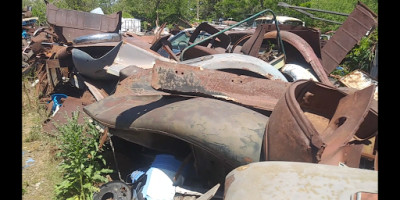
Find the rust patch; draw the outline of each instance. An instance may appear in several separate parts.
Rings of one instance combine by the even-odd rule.
[[[192,95],[203,96],[210,96],[221,99],[233,101],[245,105],[261,109],[272,111],[275,105],[290,84],[279,80],[271,80],[240,75],[209,69],[204,69],[183,64],[170,63],[157,60],[153,68],[152,79],[151,85],[154,89],[172,93]]]
[[[228,191],[231,184],[235,181],[235,177],[233,173],[232,175],[228,175],[225,180],[224,191],[224,200],[225,198],[225,197]]]

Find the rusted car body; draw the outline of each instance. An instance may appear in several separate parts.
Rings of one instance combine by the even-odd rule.
[[[229,173],[226,177],[224,195],[224,200],[255,199],[321,199],[360,200],[365,199],[378,200],[378,171],[317,164],[294,162],[270,161],[263,162],[253,163],[239,167]]]
[[[363,126],[364,119],[370,111],[370,105],[373,98],[374,89],[374,85],[347,95],[343,92],[332,87],[315,82],[302,80],[294,82],[287,90],[285,94],[276,105],[273,112],[270,117],[270,122],[266,131],[265,141],[266,145],[265,153],[267,156],[267,160],[273,160],[307,162],[312,162],[336,165],[343,163],[351,167],[358,167],[359,165],[363,143],[368,139],[374,136],[377,130],[377,126],[373,127],[367,132],[358,132],[358,129]],[[285,144],[279,142],[283,140],[287,140]],[[291,127],[286,125],[291,123]]]

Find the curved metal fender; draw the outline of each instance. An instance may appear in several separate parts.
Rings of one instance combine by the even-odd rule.
[[[307,63],[309,63],[318,77],[319,80],[323,83],[332,86],[333,84],[329,81],[328,76],[325,71],[319,59],[316,55],[311,46],[303,39],[299,36],[293,33],[286,31],[280,31],[280,35],[283,41],[287,42],[288,43],[297,49],[301,54]],[[277,35],[277,31],[270,31],[264,35],[264,39],[276,39]]]
[[[273,80],[279,79],[285,82],[288,82],[282,73],[271,65],[260,59],[252,56],[234,53],[226,53],[222,54],[215,54],[187,60],[180,62],[184,64],[201,67],[207,69],[242,69],[254,72]]]
[[[101,57],[97,59],[94,58],[87,53],[83,51],[76,48],[73,48],[71,52],[72,52],[72,59],[75,67],[82,75],[95,79],[107,80],[109,79],[116,78],[116,76],[107,73],[107,71],[103,67],[112,65],[117,55],[122,44],[122,40],[113,48],[111,50]]]
[[[270,161],[253,163],[239,167],[230,172],[225,178],[224,199],[225,200],[259,199],[257,200],[270,199],[354,199],[350,197],[359,192],[370,193],[377,196],[378,190],[378,172],[373,170],[346,167],[342,167],[311,163]]]
[[[281,69],[282,73],[284,73],[291,77],[293,80],[293,82],[301,79],[308,80],[312,80],[318,82],[318,79],[309,71],[305,68],[299,65],[293,64],[285,64]]]
[[[201,148],[214,155],[232,167],[236,167],[245,164],[259,161],[265,128],[269,118],[266,116],[247,108],[223,101],[207,98],[198,97],[194,98],[166,96],[157,95],[151,96],[137,96],[131,95],[115,97],[112,95],[83,108],[84,112],[97,121],[108,127],[132,131],[132,134],[139,133],[157,133],[177,138]]]

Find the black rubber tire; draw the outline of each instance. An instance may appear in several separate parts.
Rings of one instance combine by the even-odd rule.
[[[121,200],[131,200],[132,198],[132,189],[125,183],[121,181],[111,181],[101,186],[99,192],[94,194],[93,199],[94,200],[105,200],[111,198]]]

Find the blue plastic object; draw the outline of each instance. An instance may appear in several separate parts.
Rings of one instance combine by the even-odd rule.
[[[28,32],[27,34],[26,30],[23,30],[22,34],[22,38],[28,38]]]
[[[68,96],[64,94],[53,94],[52,93],[51,98],[53,102],[52,110],[53,112],[55,111],[57,107],[61,107],[62,103],[61,105],[60,100],[63,98],[67,98]]]
[[[145,174],[145,171],[141,170],[135,170],[135,171],[131,173],[130,178],[131,176],[132,183],[135,183],[141,176]]]

